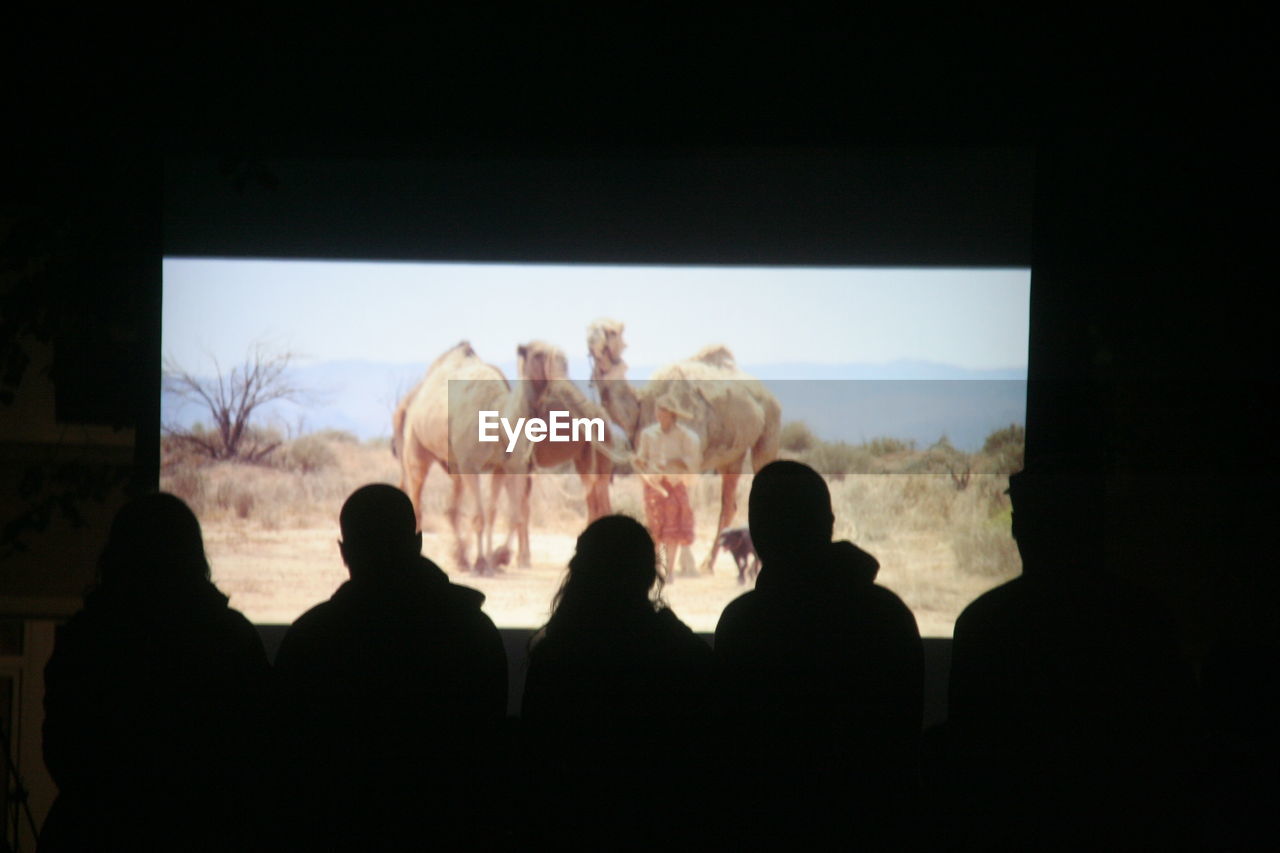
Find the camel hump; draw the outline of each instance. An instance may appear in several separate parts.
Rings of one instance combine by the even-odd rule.
[[[474,350],[469,341],[464,339],[460,341],[452,347],[445,351],[440,358],[442,359],[451,355],[455,355],[463,357],[468,357],[476,355]]]
[[[713,345],[702,348],[691,360],[726,369],[736,369],[736,361],[731,351],[725,345]]]
[[[463,340],[440,355],[431,365],[428,369],[428,374],[439,366],[450,361],[459,360],[477,356],[468,340]]]

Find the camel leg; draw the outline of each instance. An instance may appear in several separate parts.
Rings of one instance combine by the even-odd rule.
[[[488,556],[484,549],[485,545],[484,537],[485,527],[485,506],[482,495],[481,474],[461,474],[469,504],[472,508],[471,521],[472,532],[475,538],[476,550],[476,557],[473,564],[475,573],[482,576],[489,573]]]
[[[589,444],[585,444],[583,453],[573,460],[585,493],[588,524],[610,513],[607,476],[601,473],[603,463],[601,455],[594,452]]]
[[[596,498],[597,518],[612,514],[611,500],[609,488],[612,476],[612,461],[602,453],[596,452],[593,447],[592,454],[594,477],[594,487]]]
[[[452,488],[447,514],[453,534],[454,548],[454,562],[459,571],[466,573],[470,570],[465,540],[461,528],[461,521],[462,503],[464,484],[461,475],[450,473]]]
[[[400,487],[410,498],[413,506],[418,531],[422,531],[422,498],[421,494],[429,469],[435,458],[432,454],[425,452],[415,452],[406,448],[402,453],[402,473]]]
[[[758,473],[764,466],[777,458],[780,442],[780,431],[773,425],[767,424],[764,430],[753,446],[751,456],[753,473]]]
[[[530,529],[532,475],[522,474],[514,477],[512,483],[513,522],[517,531],[517,559],[516,563],[519,568],[531,568]]]
[[[592,523],[597,518],[596,511],[594,485],[594,479],[592,475],[590,454],[583,449],[573,460],[576,471],[583,489],[586,507],[587,524]]]
[[[495,526],[499,512],[499,504],[504,493],[506,485],[500,472],[496,471],[490,475],[490,490],[487,503],[483,509],[481,532],[483,550],[486,566],[491,570],[496,571],[501,561],[501,556],[494,548]]]
[[[737,484],[741,476],[741,459],[738,464],[732,470],[721,470],[722,482],[721,509],[716,530],[713,536],[711,549],[704,563],[700,568],[701,572],[708,574],[714,574],[714,563],[719,551],[721,533],[730,526],[736,514],[737,506],[736,494]]]
[[[503,473],[495,471],[491,479],[491,492],[489,502],[490,510],[486,522],[491,558],[491,565],[497,570],[501,571],[503,566],[509,561],[510,547],[513,531],[510,519],[510,491],[511,485]],[[505,507],[508,520],[506,536],[501,546],[494,550],[493,543],[496,539],[498,519]]]
[[[608,501],[608,494],[601,489],[601,480],[596,476],[592,481],[589,487],[589,505],[590,521],[596,520],[609,514]]]
[[[498,505],[501,494],[506,496],[507,531],[503,546],[495,552],[493,558],[496,567],[511,561],[511,542],[514,537],[517,543],[517,552],[515,556],[515,565],[520,568],[529,568],[531,564],[529,537],[529,503],[532,484],[531,475],[522,473],[495,473],[494,480],[496,490],[492,499],[494,510],[490,523],[496,531]]]

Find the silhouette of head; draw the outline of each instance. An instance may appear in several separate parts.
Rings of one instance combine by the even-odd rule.
[[[340,513],[340,527],[343,539],[339,543],[343,558],[353,577],[373,575],[402,566],[421,554],[422,536],[416,529],[416,518],[411,501],[399,488],[384,484],[370,484],[357,489],[345,502]]]
[[[578,538],[575,553],[569,563],[568,573],[553,603],[553,622],[590,611],[612,613],[621,610],[652,608],[654,601],[650,596],[658,581],[655,546],[646,528],[634,519],[619,514],[596,519]]]
[[[780,460],[768,464],[755,475],[749,498],[749,524],[751,536],[757,552],[765,564],[804,557],[830,545],[834,522],[829,489],[821,475],[808,466],[794,461]]]
[[[1023,558],[1024,570],[1035,571],[1041,564],[1096,558],[1101,548],[1101,520],[1104,509],[1105,488],[1101,473],[1089,459],[1076,456],[1052,455],[1042,457],[1010,477],[1009,493],[1013,509],[1012,532]]]
[[[142,592],[162,587],[182,586],[210,579],[210,568],[204,551],[201,528],[195,515],[183,501],[167,492],[143,495],[130,501],[114,517],[107,543],[98,560],[100,587]]]

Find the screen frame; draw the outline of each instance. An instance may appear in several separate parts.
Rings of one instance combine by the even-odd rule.
[[[224,257],[273,259],[680,265],[884,267],[1012,267],[1032,269],[1026,424],[1029,443],[1039,428],[1035,410],[1037,291],[1032,261],[1034,152],[1026,148],[898,148],[862,149],[654,151],[624,155],[547,154],[419,159],[379,158],[170,159],[164,164],[163,257]],[[159,485],[160,385],[153,390],[156,418],[138,424],[138,465]],[[157,293],[155,348],[159,364],[159,297]]]

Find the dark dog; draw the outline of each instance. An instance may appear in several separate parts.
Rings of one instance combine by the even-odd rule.
[[[759,574],[760,566],[759,558],[756,552],[748,528],[743,527],[724,530],[719,537],[719,544],[733,555],[739,570],[739,584],[744,584],[748,574],[753,583]]]

